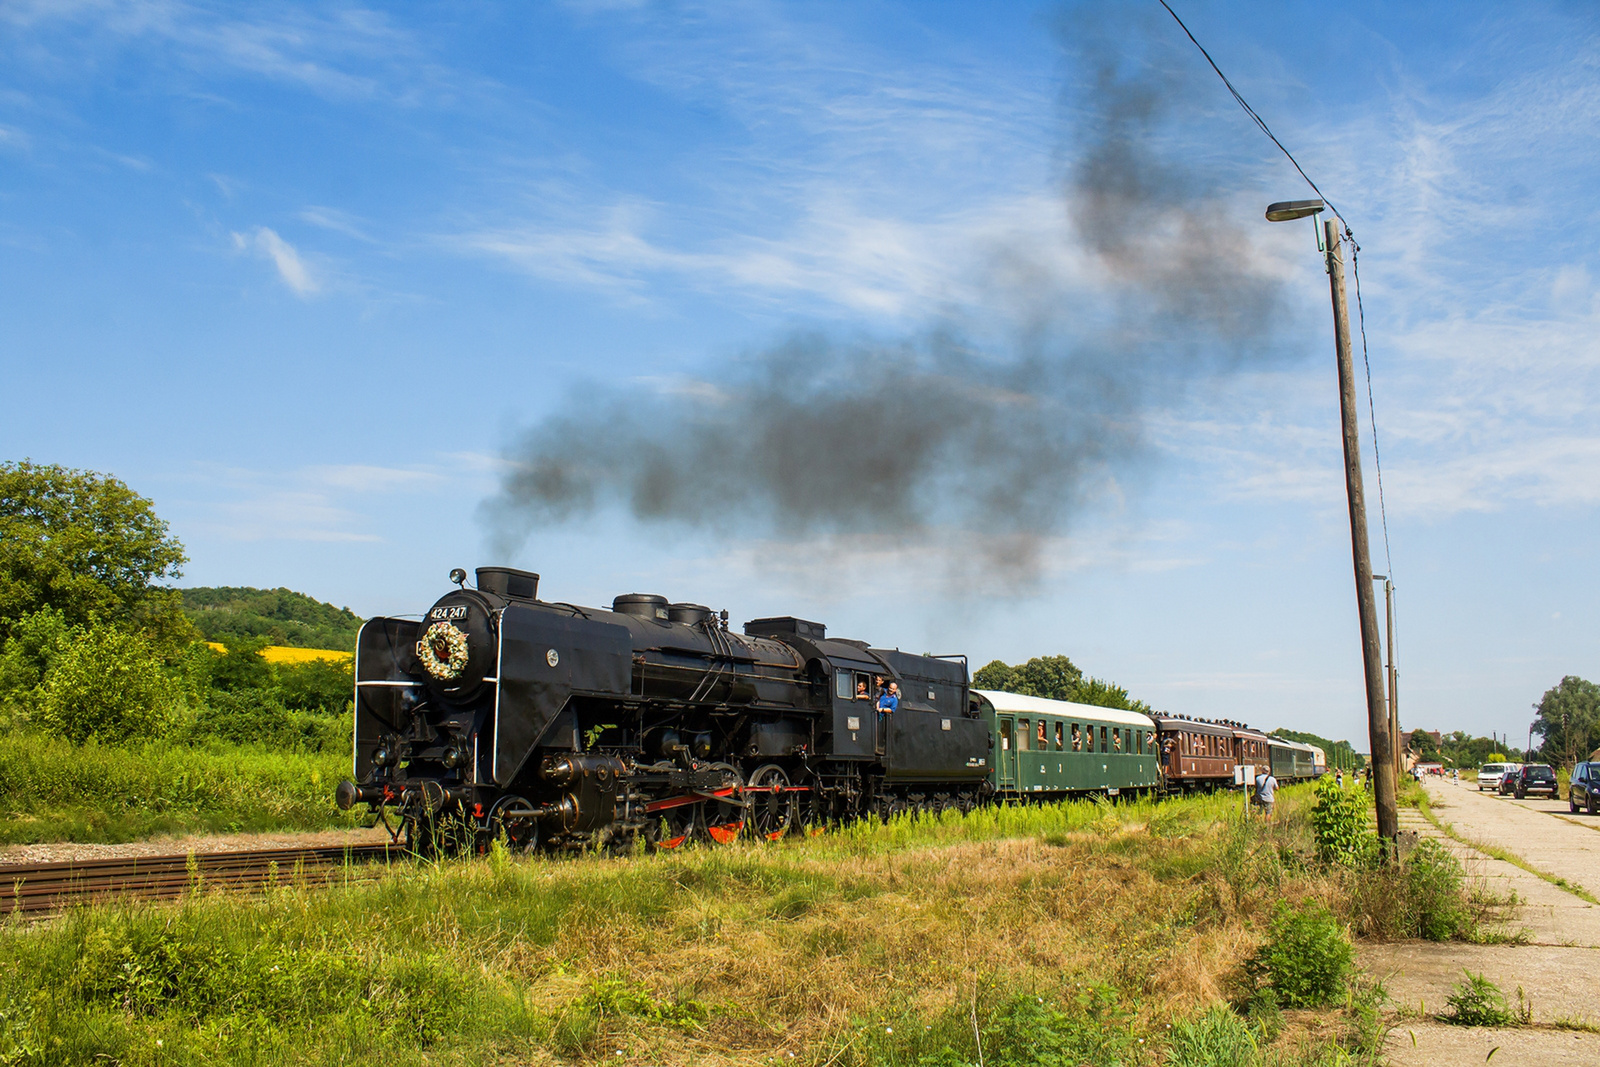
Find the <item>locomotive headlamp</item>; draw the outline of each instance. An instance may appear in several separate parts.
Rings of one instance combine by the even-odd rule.
[[[453,568],[449,574],[449,581],[458,586],[464,587],[467,574],[465,570],[461,568]]]
[[[373,751],[372,758],[372,762],[375,767],[381,767],[387,765],[391,759],[391,752],[387,745],[380,744],[378,748]]]

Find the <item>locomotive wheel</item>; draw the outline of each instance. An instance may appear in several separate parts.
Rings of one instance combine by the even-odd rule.
[[[796,824],[797,808],[795,795],[789,792],[790,780],[783,768],[773,763],[757,768],[751,775],[746,788],[747,816],[750,830],[758,840],[775,841],[785,835]]]
[[[706,840],[705,803],[692,803],[664,810],[657,815],[647,834],[648,846],[655,850],[675,850],[694,842]]]
[[[522,810],[533,807],[526,799],[519,796],[508,794],[498,799],[490,808],[487,833],[480,834],[479,851],[485,852],[494,841],[503,840],[507,851],[513,854],[525,854],[534,852],[540,845],[539,827],[536,820],[528,818],[506,818],[504,812]]]
[[[717,791],[732,790],[728,795],[708,800],[702,806],[707,835],[713,844],[730,844],[738,838],[746,826],[743,776],[736,767],[725,763],[710,764],[710,768],[721,771],[724,785]]]

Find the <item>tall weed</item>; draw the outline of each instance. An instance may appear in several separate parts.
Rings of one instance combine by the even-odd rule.
[[[1350,898],[1354,918],[1365,934],[1394,939],[1419,938],[1435,941],[1481,939],[1481,908],[1474,907],[1466,890],[1465,873],[1460,861],[1436,840],[1423,838],[1404,861],[1360,873],[1354,882]]]
[[[1257,1035],[1246,1022],[1225,1007],[1215,1006],[1195,1018],[1174,1023],[1166,1061],[1167,1067],[1254,1067],[1260,1060],[1260,1043]]]

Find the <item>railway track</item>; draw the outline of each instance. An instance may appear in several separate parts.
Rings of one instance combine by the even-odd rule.
[[[120,857],[60,862],[0,865],[0,915],[43,915],[71,905],[116,897],[148,899],[176,898],[192,891],[215,889],[251,892],[275,884],[298,884],[324,880],[347,865],[392,862],[409,854],[397,845],[365,845]]]

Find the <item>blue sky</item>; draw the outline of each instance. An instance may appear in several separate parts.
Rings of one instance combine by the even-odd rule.
[[[1012,660],[1059,651],[1162,707],[1360,739],[1364,726],[1325,281],[1309,225],[1261,222],[1264,203],[1308,194],[1153,4],[896,4],[224,5],[58,1],[0,4],[0,367],[7,383],[0,455],[111,471],[153,499],[191,553],[186,584],[286,585],[367,613],[421,611],[453,566],[505,561],[542,571],[547,596],[591,603],[637,589],[729,608],[736,619],[795,612],[881,644]],[[1600,103],[1600,18],[1590,4],[1181,4],[1178,11],[1342,210],[1358,235],[1399,623],[1405,724],[1521,734],[1539,694],[1566,673],[1597,676],[1600,342],[1595,220],[1581,197],[1595,186]],[[955,326],[980,354],[1014,345],[1022,324],[1048,320],[1052,343],[1075,352],[1129,306],[1102,261],[1085,254],[1071,175],[1095,98],[1079,40],[1086,26],[1181,85],[1181,108],[1157,133],[1161,158],[1220,179],[1183,211],[1152,216],[1142,249],[1158,262],[1233,256],[1283,297],[1269,339],[1246,359],[1214,339],[1206,371],[1148,389],[1119,414],[1133,444],[1074,488],[1022,579],[993,574],[983,522],[916,536],[711,519],[654,522],[610,504],[533,528],[506,552],[489,509],[527,431],[556,415],[605,433],[604,396],[709,396],[729,372],[797,333],[888,346]],[[1054,310],[1022,307],[1043,292]]]

